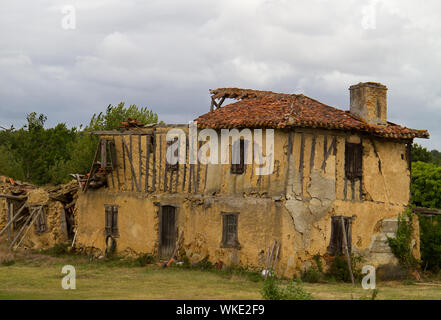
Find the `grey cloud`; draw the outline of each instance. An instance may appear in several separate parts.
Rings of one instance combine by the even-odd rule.
[[[438,78],[441,65],[441,24],[438,20],[441,4],[433,0],[422,3],[395,0],[376,2],[376,29],[366,30],[361,25],[364,3],[354,0],[323,1],[249,0],[202,1],[148,0],[72,0],[68,2],[76,8],[77,29],[68,31],[61,28],[63,2],[52,0],[27,1],[21,0],[7,0],[2,2],[0,17],[0,125],[22,125],[27,112],[36,111],[48,114],[49,123],[66,122],[70,125],[86,124],[93,113],[102,111],[109,103],[116,104],[121,101],[151,108],[165,121],[185,123],[209,109],[208,88],[231,86],[287,92],[303,93],[327,104],[347,110],[349,102],[348,86],[361,81],[379,81],[389,86],[389,120],[409,127],[429,129],[432,138],[427,141],[417,141],[429,147],[441,149],[441,131],[437,125],[441,110],[441,89]]]

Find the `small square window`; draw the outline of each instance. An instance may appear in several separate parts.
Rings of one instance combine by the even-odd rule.
[[[106,236],[119,237],[118,224],[118,206],[114,205],[105,205],[105,234]]]
[[[223,226],[223,230],[222,243],[221,247],[228,248],[240,248],[240,245],[238,239],[238,213],[222,213]]]

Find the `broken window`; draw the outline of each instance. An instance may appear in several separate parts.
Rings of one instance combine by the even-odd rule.
[[[346,235],[346,240],[349,254],[351,254],[351,239],[352,219],[351,217],[333,216],[331,222],[331,238],[329,248],[329,254],[332,256],[345,254],[344,242],[344,238]],[[343,233],[342,218],[344,225],[344,231]]]
[[[240,248],[239,242],[238,239],[238,213],[222,213],[223,226],[222,245],[221,247],[228,248]]]
[[[345,175],[347,179],[352,180],[362,177],[362,143],[350,143],[346,142],[345,149]]]
[[[35,227],[34,229],[35,233],[42,233],[47,231],[46,218],[46,210],[43,208],[41,208],[37,214],[37,216],[35,222]]]
[[[245,142],[242,138],[241,140],[237,140],[234,144],[232,150],[232,156],[231,173],[234,174],[243,174],[245,171]],[[238,150],[239,152],[236,151]]]
[[[118,206],[114,205],[105,205],[105,232],[106,236],[119,237],[118,226]]]

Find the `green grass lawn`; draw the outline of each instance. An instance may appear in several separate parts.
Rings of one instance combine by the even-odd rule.
[[[41,255],[30,259],[18,259],[11,265],[0,265],[0,299],[261,299],[260,291],[263,285],[262,281],[253,281],[244,274],[229,274],[217,271],[205,271],[179,268],[179,267],[164,268],[154,265],[140,267],[135,264],[122,261],[95,261],[89,262],[85,257],[69,257],[57,258]],[[383,282],[376,285],[379,291],[376,299],[441,299],[441,284],[433,283],[417,283],[406,285],[400,282]],[[305,283],[301,285],[317,299],[365,299],[371,297],[371,292],[362,289],[360,285],[354,287],[350,284],[340,283],[324,283],[314,284]],[[75,265],[76,273],[76,290],[64,290],[61,286],[61,280],[65,275],[61,273],[62,267],[67,264]]]

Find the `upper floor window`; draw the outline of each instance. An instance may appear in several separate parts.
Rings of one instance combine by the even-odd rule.
[[[242,138],[241,140],[236,140],[233,146],[232,155],[231,173],[234,174],[243,174],[245,171],[245,142]]]
[[[352,143],[346,142],[345,149],[345,175],[347,179],[352,180],[362,177],[362,143]]]

